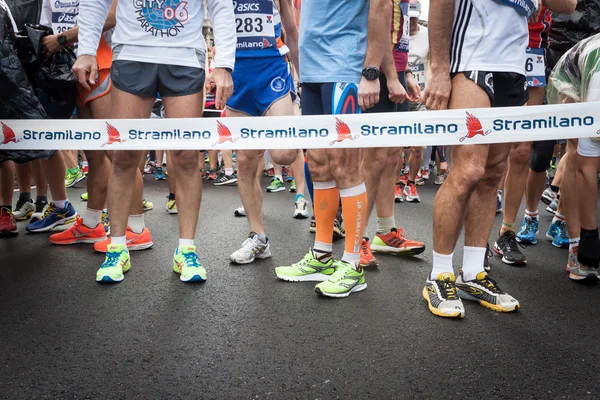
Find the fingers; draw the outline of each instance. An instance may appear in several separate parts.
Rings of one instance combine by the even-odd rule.
[[[223,90],[222,86],[218,85],[217,86],[216,88],[215,105],[217,109],[222,109],[223,107]]]
[[[87,90],[91,89],[90,88],[87,81],[87,72],[85,67],[82,67],[76,62],[73,67],[72,70],[76,77],[80,85]]]
[[[92,63],[88,80],[89,81],[91,85],[95,85],[98,75],[98,67],[96,63]]]

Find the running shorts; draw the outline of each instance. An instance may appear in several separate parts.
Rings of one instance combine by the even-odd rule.
[[[294,84],[289,65],[283,56],[273,57],[241,58],[236,59],[235,66],[232,76],[234,87],[234,92],[227,102],[227,108],[252,116],[263,116],[275,102],[287,96],[294,91]]]
[[[204,87],[205,75],[204,69],[196,67],[149,63],[125,60],[116,60],[112,62],[111,75],[113,85],[118,89],[125,92],[142,97],[155,99],[159,92],[162,97],[174,97],[190,95],[202,92]]]
[[[302,83],[302,115],[321,115],[344,114],[356,114],[361,113],[358,103],[358,86],[353,83]]]
[[[494,72],[472,71],[463,71],[464,76],[474,82],[485,91],[489,98],[492,107],[501,107],[522,106],[526,104],[529,99],[527,89],[528,86],[526,77],[520,74],[509,72]],[[451,76],[456,76],[457,72]]]
[[[112,81],[110,75],[110,71],[112,63],[112,50],[105,40],[103,35],[101,37],[96,56],[99,70],[96,84],[87,89],[78,84],[77,83],[78,99],[79,105],[86,106],[89,102],[104,96],[109,93],[112,87]]]

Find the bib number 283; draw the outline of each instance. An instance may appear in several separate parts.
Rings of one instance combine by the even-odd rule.
[[[263,18],[259,17],[246,17],[236,17],[236,30],[237,34],[260,33],[264,31],[264,22]]]

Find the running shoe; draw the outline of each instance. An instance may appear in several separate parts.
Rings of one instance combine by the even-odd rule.
[[[13,213],[14,218],[18,221],[22,221],[26,220],[32,216],[36,209],[35,205],[32,200],[24,201],[19,199],[16,204]]]
[[[84,192],[86,193],[83,193],[80,197],[81,200],[87,202],[88,200],[88,192]]]
[[[275,268],[275,273],[278,278],[283,280],[292,282],[309,281],[314,281],[321,282],[326,280],[335,272],[335,268],[331,259],[328,262],[324,263],[314,256],[312,248],[300,261],[290,266],[283,266]]]
[[[334,229],[333,231],[334,237],[345,238],[346,235],[345,230],[343,223],[343,219],[342,214],[338,212],[334,221]],[[315,232],[316,234],[316,229]]]
[[[386,234],[377,233],[370,248],[376,252],[388,253],[406,255],[417,255],[423,253],[425,249],[425,244],[422,242],[415,241],[405,238],[405,230],[393,228],[390,232]]]
[[[517,233],[516,238],[517,242],[526,244],[530,244],[535,245],[537,242],[537,234],[539,231],[539,221],[529,216],[525,216],[523,221],[521,230]]]
[[[577,252],[569,252],[568,263],[566,269],[569,273],[569,277],[571,280],[578,281],[589,279],[600,279],[600,274],[598,269],[582,265],[577,261]]]
[[[546,209],[546,211],[554,215],[557,212],[559,203],[558,199],[555,199],[550,203]]]
[[[307,200],[303,197],[300,197],[296,203],[295,201],[295,208],[293,218],[298,219],[303,219],[308,218],[309,214],[308,213],[308,204]]]
[[[167,174],[166,176],[165,172],[162,167],[157,167],[155,173],[155,179],[156,181],[165,180],[167,179]]]
[[[500,288],[494,280],[490,278],[486,272],[482,272],[478,273],[475,279],[466,281],[462,278],[462,271],[457,278],[456,285],[460,298],[467,300],[476,301],[483,306],[492,310],[499,312],[512,312],[517,311],[520,307],[519,302]]]
[[[490,272],[491,270],[491,265],[489,264],[489,260],[493,257],[493,253],[490,248],[489,243],[486,243],[486,253],[484,259],[484,263],[483,267],[486,272]]]
[[[417,191],[417,189],[415,185],[411,183],[408,183],[404,188],[403,193],[405,197],[407,202],[416,202],[416,203],[420,202],[420,197]]]
[[[431,170],[422,168],[420,172],[420,174],[422,178],[424,181],[428,181],[430,178],[430,171]]]
[[[89,167],[90,166],[86,165],[82,167],[81,170],[85,176],[87,176],[89,172]]]
[[[271,257],[270,245],[268,241],[265,243],[258,239],[258,235],[254,232],[251,232],[248,237],[243,243],[241,248],[230,255],[230,262],[237,264],[247,264],[252,263],[256,259],[265,259]]]
[[[106,257],[105,261],[97,272],[96,277],[96,281],[100,283],[112,283],[121,282],[124,278],[124,274],[130,270],[131,266],[129,252],[125,250],[125,246],[121,245],[114,245],[110,244],[106,252]]]
[[[48,203],[44,201],[40,201],[42,202],[36,202],[35,205],[36,209],[34,213],[32,214],[30,222],[34,222],[38,221],[43,218],[47,208],[49,207]]]
[[[546,234],[546,238],[552,242],[553,246],[560,248],[569,248],[569,236],[567,226],[565,220],[560,220],[555,223],[551,224]]]
[[[296,193],[297,189],[296,187],[296,183],[295,180],[292,180],[290,184],[290,186],[289,191],[293,193]]]
[[[440,173],[442,174],[438,174],[436,178],[434,183],[437,185],[442,185],[445,181],[447,177],[447,173]]]
[[[512,265],[525,265],[527,262],[525,255],[520,251],[519,246],[523,246],[517,242],[515,233],[512,231],[507,231],[497,239],[494,245],[494,249],[497,254],[502,256],[502,260],[505,264]]]
[[[418,176],[417,176],[415,180],[415,185],[418,186],[423,186],[425,185],[425,181],[422,177]]]
[[[550,168],[555,170],[557,166],[556,162],[556,158],[554,157],[552,157],[550,163]]]
[[[78,183],[85,179],[85,176],[81,170],[81,169],[77,168],[77,170],[73,172],[71,172],[67,171],[66,179],[65,180],[65,184],[67,188],[70,188],[74,186]]]
[[[271,183],[266,189],[267,192],[272,193],[280,192],[285,190],[285,187],[283,183],[279,178],[275,177],[273,177]]]
[[[401,203],[405,200],[404,199],[402,192],[402,188],[400,184],[396,184],[395,195],[395,202],[397,203]]]
[[[218,180],[217,179],[217,171],[214,169],[210,169],[210,170],[207,176],[207,180],[212,181]]]
[[[143,199],[142,203],[144,212],[148,211],[153,210],[153,203],[148,201],[145,199]]]
[[[315,286],[315,292],[328,297],[341,298],[348,297],[351,293],[365,290],[367,286],[364,275],[364,270],[360,267],[357,269],[352,265],[343,261],[334,261],[333,264],[335,271],[326,281],[320,283]]]
[[[218,176],[216,180],[214,180],[213,185],[216,186],[233,185],[237,183],[238,179],[237,175],[234,172],[230,175],[223,173]]]
[[[553,192],[550,188],[547,188],[543,193],[541,198],[542,202],[548,205],[549,205],[555,200],[557,200],[557,194]]]
[[[168,199],[167,206],[166,204],[166,209],[169,214],[178,214],[177,206],[176,204],[176,200],[174,199]]]
[[[176,249],[174,255],[173,271],[180,275],[180,280],[184,282],[203,282],[207,280],[207,275],[206,271],[200,263],[199,258],[196,252],[196,246],[186,246],[180,250],[179,248]]]
[[[497,197],[496,214],[503,212],[502,211],[502,195],[501,193],[497,193]]]
[[[407,185],[408,183],[408,175],[406,174],[401,174],[397,183],[398,184],[402,185],[403,187]]]
[[[27,231],[31,233],[36,233],[45,232],[53,230],[67,230],[72,224],[76,222],[78,214],[73,206],[69,203],[67,203],[66,207],[62,209],[55,207],[54,202],[50,203],[43,216],[43,218],[35,222],[31,222],[26,228]]]
[[[246,212],[243,206],[240,207],[234,210],[234,216],[239,217],[246,217]]]
[[[269,177],[273,177],[275,173],[274,170],[274,168],[270,167],[272,168],[269,168],[264,170],[264,174]]]
[[[101,216],[101,224],[103,225],[106,236],[110,235],[110,222],[109,215],[107,211],[103,210]]]
[[[372,267],[377,268],[379,267],[379,263],[372,253],[371,248],[368,237],[364,237],[362,241],[360,252],[360,266],[365,268]]]
[[[148,161],[144,169],[144,173],[147,174],[153,174],[156,172],[157,166],[156,162],[152,161]]]
[[[422,292],[423,297],[427,301],[430,312],[437,316],[449,318],[463,318],[465,314],[465,310],[461,300],[458,295],[455,280],[455,276],[451,273],[441,273],[434,279],[427,279]]]
[[[312,233],[316,233],[316,221],[314,215],[311,218],[309,232]]]
[[[141,234],[137,234],[132,231],[130,227],[127,227],[126,232],[127,249],[130,251],[144,250],[152,247],[153,245],[151,234],[148,228],[144,228]],[[111,244],[111,239],[107,238],[106,240],[94,243],[94,250],[97,252],[106,253],[109,245]]]
[[[67,245],[81,243],[91,244],[106,240],[107,239],[104,227],[101,222],[94,228],[90,228],[84,225],[82,217],[78,217],[74,225],[69,229],[62,232],[51,235],[49,239],[51,243],[59,245]]]
[[[294,179],[293,175],[290,170],[286,167],[283,167],[282,170],[282,177],[283,177],[285,182],[292,182]]]
[[[9,236],[18,234],[18,228],[12,211],[7,208],[0,208],[0,236]]]

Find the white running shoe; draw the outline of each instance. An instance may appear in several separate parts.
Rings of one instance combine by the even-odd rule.
[[[295,208],[293,218],[298,219],[303,219],[308,218],[309,214],[308,213],[308,204],[307,200],[303,197],[301,197],[295,204]]]
[[[18,200],[15,209],[13,213],[14,218],[18,221],[22,221],[27,219],[31,217],[36,210],[35,204],[30,200],[26,201]]]
[[[246,212],[243,206],[241,206],[234,210],[234,216],[239,217],[246,217]]]
[[[271,258],[270,245],[268,241],[264,243],[258,239],[258,235],[252,231],[248,238],[243,243],[241,248],[230,255],[230,261],[237,264],[248,264],[253,262],[256,258],[261,259]]]

